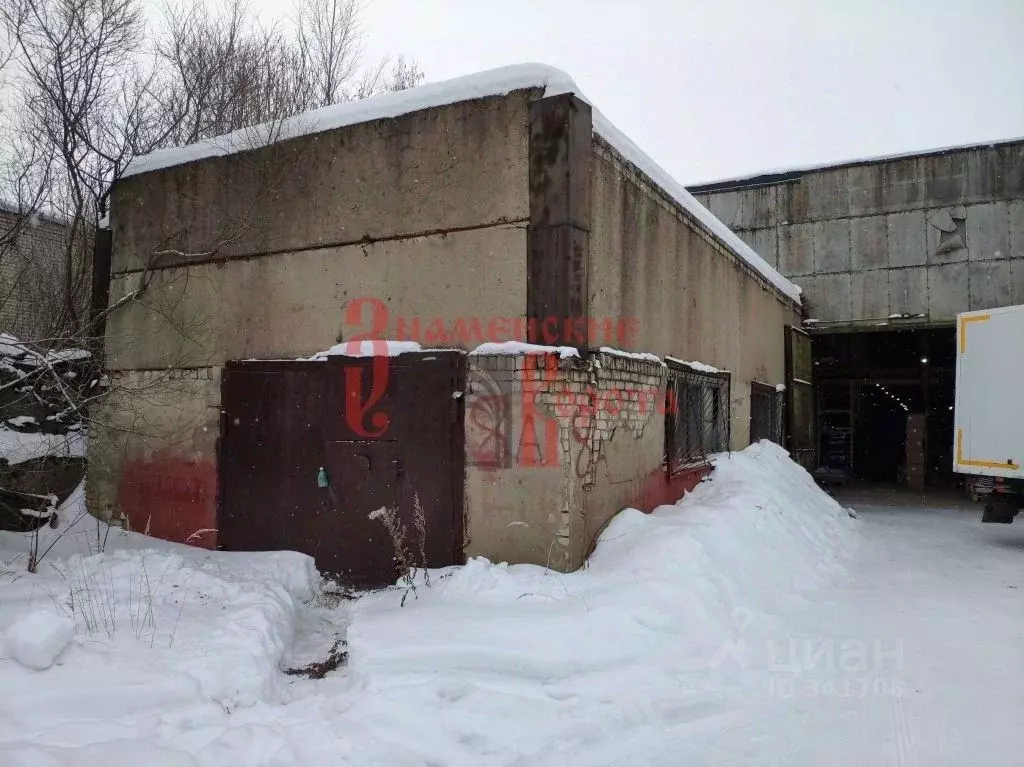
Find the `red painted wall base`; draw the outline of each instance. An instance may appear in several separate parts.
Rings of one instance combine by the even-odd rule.
[[[712,472],[712,465],[706,465],[681,472],[671,477],[667,477],[664,469],[660,468],[646,477],[642,482],[639,495],[630,505],[634,508],[646,512],[650,512],[660,505],[668,505],[673,504],[696,487],[702,480]]]
[[[123,468],[118,500],[131,530],[174,542],[186,543],[205,548],[215,548],[217,543],[216,520],[217,478],[216,465],[211,461],[194,461],[164,453],[159,453],[147,460],[129,461]]]

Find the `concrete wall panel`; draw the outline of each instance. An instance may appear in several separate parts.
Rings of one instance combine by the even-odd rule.
[[[815,277],[805,296],[812,317],[825,321],[843,321],[851,319],[852,315],[851,294],[851,274],[822,274]]]
[[[479,322],[485,330],[491,318],[523,318],[526,306],[526,232],[523,228],[503,227],[424,238],[319,250],[163,270],[156,274],[145,302],[133,303],[110,317],[107,336],[107,365],[112,369],[205,366],[235,359],[304,357],[358,335],[382,338],[398,338],[398,319],[404,319],[407,338],[417,326],[419,342],[436,346],[463,346],[459,342],[430,336],[435,317],[450,331],[458,320]],[[379,300],[387,310],[378,328],[369,303],[354,323],[346,314],[351,303],[360,298]],[[111,302],[135,288],[140,275],[130,274],[111,281]]]
[[[110,375],[110,394],[94,404],[91,419],[87,497],[90,513],[105,519],[118,519],[137,532],[149,529],[152,534],[183,542],[198,531],[216,529],[216,452],[220,414],[220,368],[195,370],[132,371]],[[216,536],[201,533],[193,542],[212,546]]]
[[[1009,202],[1008,209],[1009,247],[1009,256],[1015,259],[1020,259],[1024,260],[1024,200]]]
[[[812,221],[820,221],[839,218],[844,218],[850,216],[850,193],[847,170],[843,168],[834,170],[825,170],[809,175],[806,182],[809,196],[807,209],[808,213],[807,218]]]
[[[888,265],[888,246],[887,221],[885,216],[866,216],[851,219],[851,264],[854,271],[875,269],[882,268]]]
[[[1013,271],[1011,262],[1003,261],[973,262],[969,264],[970,296],[970,310],[985,309],[1012,305],[1014,300],[1013,279]]]
[[[1009,231],[1010,221],[1008,206],[1005,202],[970,205],[967,209],[966,227],[967,247],[971,261],[999,259],[1008,257],[1010,253]]]
[[[851,289],[852,317],[865,319],[884,318],[888,317],[891,313],[889,302],[889,271],[884,269],[854,272],[851,275]]]
[[[528,90],[509,95],[461,103],[303,137],[268,147],[131,177],[117,183],[112,196],[113,272],[147,267],[155,249],[200,254],[215,249],[218,256],[279,252],[524,220],[528,217]],[[159,260],[165,266],[189,260],[170,252]]]
[[[799,182],[780,185],[779,194],[780,215],[783,223],[791,226],[806,223],[809,219],[809,213],[811,194],[808,183],[804,183],[805,175]]]
[[[883,187],[882,203],[884,211],[900,211],[918,207],[924,199],[924,181],[920,158],[908,158],[884,163],[882,167]]]
[[[710,202],[710,211],[731,229],[743,228],[743,207],[746,194],[739,192],[724,192],[713,197]]]
[[[602,149],[596,153],[593,169],[590,293],[591,314],[596,317],[633,318],[639,331],[631,349],[704,362],[733,372],[733,393],[736,397],[755,378],[772,384],[784,379],[784,324],[797,321],[796,307],[758,279],[740,262],[723,250],[694,222],[669,202],[645,179],[615,154]],[[806,257],[809,263],[812,255],[812,227],[807,227]],[[734,446],[741,446],[739,431],[733,434]]]
[[[768,227],[773,227],[779,222],[778,209],[778,190],[776,186],[764,186],[747,190],[741,193],[743,200],[738,228],[745,229],[758,229]]]
[[[796,224],[787,227],[781,228],[778,241],[779,255],[778,263],[782,272],[788,276],[808,275],[814,272],[814,224]]]
[[[814,271],[820,274],[842,272],[849,272],[851,268],[851,227],[849,219],[836,219],[813,224]]]
[[[1013,289],[1013,304],[1018,305],[1024,305],[1024,260],[1011,262]]]
[[[929,315],[934,322],[949,322],[953,315],[983,301],[1024,301],[1016,282],[1024,261],[1024,141],[803,172],[773,185],[780,211],[777,228],[778,269],[808,289],[814,314],[840,314],[829,296],[836,291],[835,282],[820,280],[820,276],[836,274],[864,275],[850,282],[853,320],[869,320],[882,305],[895,312]],[[979,294],[971,293],[966,262],[993,262],[1010,259],[1012,268],[974,269]],[[850,228],[849,267],[844,252],[833,247],[835,233],[848,219]],[[750,200],[754,194],[764,196],[765,185],[732,191]],[[1009,290],[990,287],[997,275],[1008,278]],[[844,198],[836,183],[845,174],[847,212],[843,212]],[[892,268],[888,281],[865,273]],[[883,296],[872,293],[884,284],[889,288]],[[748,242],[762,236],[746,234]],[[928,265],[927,275],[916,268]]]
[[[961,202],[968,203],[989,201],[997,198],[1002,194],[1004,168],[998,153],[987,148],[971,150],[965,154],[967,165],[967,185]]]
[[[966,309],[963,298],[968,292],[968,268],[965,262],[928,266],[927,279],[930,313],[932,321],[952,321],[957,313]]]
[[[850,190],[850,215],[859,216],[884,210],[883,175],[881,166],[877,164],[868,164],[848,167],[848,182]]]
[[[922,267],[891,270],[889,280],[891,312],[895,314],[925,314],[928,310],[928,298],[927,269]]]
[[[955,204],[962,200],[964,192],[967,187],[968,165],[966,157],[963,153],[951,153],[927,158],[922,163],[925,185],[925,197],[929,205],[940,204]]]
[[[740,238],[774,267],[777,267],[778,258],[777,231],[775,227],[769,228],[735,231]]]
[[[1002,187],[1001,191],[1004,196],[1020,198],[1024,197],[1024,145],[1017,144],[999,147],[995,150],[999,158],[999,163],[1003,170]]]
[[[925,216],[923,211],[912,211],[901,213],[894,213],[887,216],[888,263],[890,267],[899,267],[920,265],[927,263],[927,237],[925,229]]]

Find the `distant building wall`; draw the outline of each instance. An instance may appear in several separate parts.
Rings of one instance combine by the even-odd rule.
[[[865,323],[898,314],[925,315],[925,324],[949,324],[958,312],[1024,303],[1024,142],[1017,141],[811,170],[790,172],[695,187],[690,190],[754,249],[804,289],[806,316],[826,322]]]
[[[0,237],[14,230],[13,242],[6,247],[0,246],[0,332],[7,333],[26,341],[49,339],[60,325],[65,293],[64,264],[68,233],[68,226],[47,217],[36,215],[23,220],[20,214],[0,207]],[[84,312],[89,293],[83,289],[78,296],[77,307]]]

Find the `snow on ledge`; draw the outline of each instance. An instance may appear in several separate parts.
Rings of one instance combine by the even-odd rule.
[[[719,373],[726,372],[712,366],[696,361],[686,361],[669,356],[664,359],[671,362],[688,367],[698,372],[713,373]]]
[[[321,361],[334,356],[366,357],[379,356],[395,357],[405,353],[415,353],[424,351],[421,345],[417,342],[405,341],[364,340],[345,342],[334,345],[330,349],[316,353],[308,358],[300,358],[304,361]],[[381,355],[381,351],[387,352]]]
[[[565,346],[547,346],[515,341],[498,343],[492,342],[482,344],[471,351],[470,355],[525,355],[558,354],[562,360],[580,356],[577,348]]]
[[[396,117],[417,111],[480,98],[505,95],[516,90],[544,88],[546,98],[570,92],[592,106],[593,130],[706,227],[750,266],[781,292],[795,302],[800,303],[801,289],[783,276],[699,202],[677,181],[603,115],[583,94],[568,73],[548,65],[529,63],[499,68],[363,100],[330,106],[304,113],[280,122],[261,125],[206,140],[190,146],[164,149],[132,159],[123,176],[127,177],[212,157],[222,156],[260,147],[274,142],[327,131],[369,121]]]
[[[640,353],[621,350],[610,347],[601,347],[600,352],[604,354],[637,360],[653,362],[663,365],[665,365],[664,361],[658,356],[652,353],[642,352]]]

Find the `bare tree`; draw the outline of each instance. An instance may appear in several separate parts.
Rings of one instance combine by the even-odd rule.
[[[403,90],[414,87],[420,84],[424,77],[415,61],[408,61],[400,55],[394,62],[389,58],[384,58],[374,66],[364,71],[358,82],[354,92],[354,99],[364,99],[390,92]]]
[[[204,319],[175,305],[186,292],[190,270],[175,270],[175,285],[162,266],[210,258],[258,225],[252,214],[287,176],[289,165],[299,161],[295,150],[278,145],[286,119],[312,108],[414,86],[423,78],[415,62],[384,60],[363,70],[363,51],[358,0],[300,0],[294,29],[284,24],[261,25],[242,0],[224,0],[212,9],[201,0],[167,0],[164,31],[154,39],[146,34],[140,0],[0,0],[0,73],[11,83],[0,106],[0,314],[15,299],[31,307],[40,323],[24,341],[18,368],[0,372],[0,405],[8,415],[35,412],[34,420],[59,422],[71,429],[98,427],[146,439],[146,420],[127,411],[184,384],[172,372],[202,341]],[[89,315],[93,247],[107,211],[110,192],[135,157],[166,146],[186,144],[230,133],[235,149],[254,149],[255,169],[206,243],[191,235],[188,224],[155,234],[139,272],[119,280],[106,308]],[[167,359],[167,375],[151,374],[142,385],[132,381],[104,383],[102,356],[103,324],[108,320],[142,344],[150,343],[137,318],[146,314],[163,317],[180,341],[179,359]],[[0,460],[0,493],[44,501],[51,495],[11,483]],[[66,362],[72,359],[82,364],[69,372]]]
[[[305,72],[317,107],[350,100],[352,82],[357,78],[363,52],[363,37],[360,26],[360,8],[358,0],[301,0],[296,9],[297,38]]]
[[[37,150],[40,161],[46,164],[47,187],[40,207],[54,217],[64,220],[67,226],[61,256],[63,278],[61,328],[72,337],[84,328],[94,233],[104,212],[110,188],[134,155],[162,142],[165,132],[154,131],[150,123],[157,115],[151,84],[152,74],[141,65],[145,38],[140,0],[7,0],[0,8],[0,20],[13,43],[17,71],[13,77],[18,104],[22,111],[17,127],[25,142]]]
[[[265,28],[255,22],[243,0],[227,0],[213,10],[202,0],[193,0],[188,6],[166,5],[164,11],[166,29],[155,45],[161,62],[162,95],[166,110],[165,122],[173,126],[168,143],[181,145],[224,134],[261,123],[282,119],[313,107],[312,92],[299,48],[277,25]]]
[[[278,25],[264,26],[257,21],[244,0],[224,0],[213,8],[202,0],[191,0],[190,5],[164,5],[165,30],[156,42],[161,62],[162,99],[167,109],[166,123],[173,125],[171,144],[188,144],[262,123],[273,123],[311,109],[416,86],[424,78],[415,62],[385,59],[365,70],[361,69],[364,50],[360,0],[298,0],[293,16],[294,34]]]

